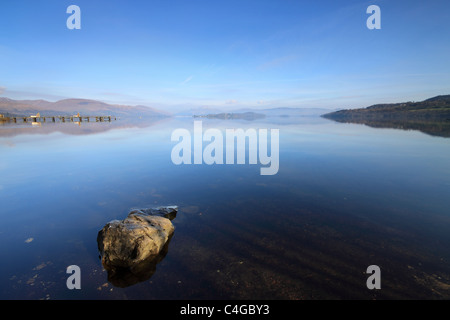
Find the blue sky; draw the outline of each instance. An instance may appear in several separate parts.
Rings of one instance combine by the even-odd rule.
[[[364,107],[373,103],[419,100],[441,94],[450,94],[450,4],[449,0],[417,1],[377,1],[345,0],[292,1],[208,0],[86,1],[82,0],[36,1],[2,0],[0,4],[0,95],[17,99],[44,99],[52,101],[72,97],[102,100],[111,103],[145,105],[171,110],[203,106],[226,108],[314,107],[341,108]],[[81,7],[81,30],[70,30],[66,28],[67,8],[71,3]],[[368,30],[366,8],[373,3],[381,8],[381,30]]]

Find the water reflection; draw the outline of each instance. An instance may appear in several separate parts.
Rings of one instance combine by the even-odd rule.
[[[153,276],[156,271],[156,267],[166,256],[168,252],[169,245],[172,238],[172,235],[164,246],[160,253],[156,257],[152,257],[141,262],[129,268],[113,268],[103,265],[108,274],[107,279],[112,284],[116,287],[123,288],[129,287],[134,285],[148,280]]]
[[[414,120],[405,120],[385,119],[381,120],[371,119],[362,119],[358,118],[354,119],[329,119],[342,123],[348,123],[363,124],[375,128],[388,128],[404,130],[415,130],[432,136],[436,136],[450,138],[450,119],[445,120],[441,121],[423,121],[412,119]]]
[[[63,122],[59,121],[55,122],[10,122],[0,121],[0,137],[12,137],[24,134],[50,134],[56,132],[71,135],[83,135],[100,133],[115,129],[138,128],[143,128],[150,127],[168,120],[170,118],[164,117],[151,117],[153,118],[139,119],[118,119],[114,121],[71,121]]]
[[[67,128],[75,127],[76,134],[44,134],[54,126],[47,123],[38,128],[26,128],[36,134],[11,133],[11,137],[0,137],[0,195],[2,223],[0,227],[0,254],[9,261],[0,265],[0,298],[7,299],[73,298],[92,299],[234,299],[450,298],[450,268],[450,226],[448,189],[450,185],[450,140],[428,136],[417,131],[379,130],[365,126],[339,123],[318,117],[295,122],[293,118],[280,118],[274,126],[268,118],[250,122],[202,118],[204,128],[280,128],[280,171],[274,176],[260,176],[259,166],[241,165],[174,165],[171,160],[171,132],[179,127],[192,131],[194,118],[161,119],[150,126],[147,120],[140,129],[132,124],[126,129],[112,130],[107,123],[103,133],[95,134],[83,130],[103,124],[82,124],[80,128],[71,123],[61,124]],[[95,241],[98,231],[108,220],[121,219],[132,207],[146,208],[175,202],[185,210],[174,221],[177,233],[163,249],[159,256],[127,270],[103,271]],[[60,271],[73,264],[79,265],[82,270],[82,290],[75,292],[66,289],[66,275]],[[375,292],[367,289],[365,269],[374,263],[382,268],[382,290]]]

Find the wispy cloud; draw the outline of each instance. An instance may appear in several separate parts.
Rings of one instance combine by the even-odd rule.
[[[181,85],[184,85],[192,80],[194,77],[192,74],[191,76],[190,76],[181,83]]]

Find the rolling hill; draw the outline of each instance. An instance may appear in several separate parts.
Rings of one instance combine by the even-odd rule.
[[[0,97],[0,114],[8,116],[29,116],[38,113],[42,116],[51,116],[74,115],[78,113],[84,116],[113,116],[121,118],[140,117],[165,117],[170,116],[170,114],[160,110],[144,106],[138,106],[118,105],[108,104],[100,101],[85,99],[66,99],[54,102],[50,102],[45,100],[16,100]]]
[[[444,137],[450,137],[450,95],[441,95],[423,101],[373,105],[366,108],[356,109],[346,109],[324,114],[322,117],[339,122],[363,124],[371,127],[382,128],[391,128],[407,130],[417,130],[430,135]]]
[[[346,109],[324,114],[323,117],[335,120],[346,120],[350,121],[357,120],[422,120],[450,121],[450,95],[441,95],[419,102],[410,102],[386,104],[378,104],[370,106],[366,108],[354,109]]]

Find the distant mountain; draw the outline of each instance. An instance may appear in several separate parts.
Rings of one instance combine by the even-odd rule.
[[[199,118],[220,119],[233,119],[233,120],[237,119],[250,120],[254,120],[259,119],[267,117],[263,114],[252,112],[244,112],[242,113],[220,113],[216,114],[198,115],[194,115],[195,118]]]
[[[256,112],[264,115],[268,117],[302,117],[319,116],[325,113],[330,112],[330,109],[318,108],[297,108],[279,107],[281,108],[259,109],[240,109],[233,112]]]
[[[225,112],[224,110],[216,108],[207,107],[203,106],[204,107],[193,108],[183,111],[178,112],[174,115],[177,116],[190,116],[199,115],[216,114]]]
[[[112,105],[100,101],[85,99],[66,99],[54,102],[42,100],[16,100],[0,97],[0,114],[9,116],[13,115],[20,116],[29,116],[38,113],[42,116],[76,115],[78,113],[84,116],[111,116],[127,118],[130,117],[163,117],[171,115],[156,109],[144,106]]]
[[[372,105],[366,108],[356,109],[347,109],[329,113],[322,115],[322,117],[339,122],[364,124],[372,127],[383,128],[394,128],[408,130],[417,130],[435,136],[450,137],[450,95],[441,95],[419,102],[410,102]]]
[[[330,109],[318,108],[291,108],[285,107],[264,109],[248,108],[243,108],[230,111],[216,108],[201,107],[196,109],[191,109],[187,111],[178,113],[175,115],[188,116],[201,116],[223,114],[231,114],[255,113],[269,117],[302,117],[319,116],[323,114],[331,111]]]

